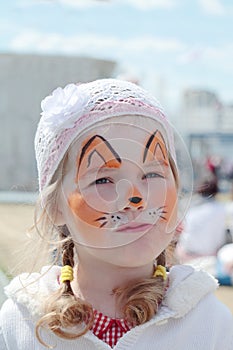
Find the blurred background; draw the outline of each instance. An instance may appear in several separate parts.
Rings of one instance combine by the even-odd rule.
[[[25,238],[26,228],[31,225],[33,218],[33,206],[37,193],[37,176],[33,145],[35,132],[40,115],[40,101],[55,88],[71,82],[83,82],[106,77],[115,77],[129,80],[137,83],[153,93],[161,102],[175,127],[184,140],[190,153],[193,164],[194,176],[194,190],[207,171],[215,172],[219,188],[218,199],[231,207],[233,200],[233,9],[233,3],[229,0],[43,0],[11,0],[1,1],[0,22],[0,143],[0,238],[0,267],[4,271],[9,272],[16,261],[14,252]],[[229,226],[233,216],[229,208],[226,229],[230,231]]]

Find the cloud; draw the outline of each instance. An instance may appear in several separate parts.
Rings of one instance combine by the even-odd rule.
[[[216,70],[219,69],[221,73],[222,72],[228,72],[229,74],[229,78],[232,79],[233,63],[233,44],[229,43],[231,44],[225,44],[220,47],[206,47],[203,59],[205,63],[211,67]]]
[[[99,6],[102,4],[110,3],[112,1],[110,0],[20,0],[19,4],[17,6],[24,8],[25,7],[29,7],[37,5],[45,4],[46,5],[61,4],[67,6],[80,8],[84,8],[96,6],[98,5]]]
[[[221,16],[226,14],[226,9],[225,7],[220,0],[198,0],[200,6],[203,11],[208,14]]]
[[[177,63],[183,64],[196,63],[201,61],[203,57],[204,49],[205,48],[193,47],[191,48],[190,48],[184,52],[183,52],[179,55],[177,61],[179,62]]]
[[[47,34],[27,28],[19,34],[10,42],[9,47],[12,51],[45,53],[54,54],[82,55],[114,60],[128,62],[136,61],[142,65],[144,61],[149,62],[161,62],[165,59],[170,60],[170,58],[180,65],[196,65],[205,66],[216,71],[233,71],[233,45],[229,43],[213,46],[195,46],[182,42],[175,38],[146,36],[129,38],[121,38],[113,36],[106,36],[86,34],[81,35],[67,36],[54,33]]]
[[[122,39],[112,36],[84,35],[71,36],[67,37],[63,35],[53,34],[45,34],[28,29],[14,38],[10,44],[10,48],[14,50],[19,50],[26,51],[30,50],[42,52],[61,52],[71,54],[92,54],[109,58],[113,58],[113,56],[119,58],[128,53],[129,55],[151,52],[161,53],[174,52],[178,51],[184,48],[183,44],[178,40],[174,38],[143,37],[139,37],[128,39]]]
[[[108,5],[126,5],[128,4],[134,7],[144,10],[152,9],[153,8],[170,9],[175,7],[176,5],[176,0],[45,0],[48,1],[62,3],[63,5],[82,8],[87,7],[93,6]],[[43,1],[41,0],[33,0],[36,1]]]
[[[133,6],[144,10],[155,8],[168,9],[174,8],[176,5],[176,1],[174,0],[125,0],[121,1],[117,1],[123,3],[128,3]]]
[[[67,6],[76,7],[82,8],[95,6],[100,5],[98,6],[103,5],[111,1],[108,0],[57,0],[57,2]]]
[[[210,77],[219,79],[219,85],[221,81],[232,81],[233,61],[233,44],[229,43],[225,43],[217,46],[209,46],[189,47],[181,53],[177,55],[177,63],[181,66],[185,65],[189,69],[197,69],[200,71],[204,71]]]

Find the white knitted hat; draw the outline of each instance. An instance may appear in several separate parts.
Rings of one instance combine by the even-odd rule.
[[[41,191],[49,184],[63,157],[71,144],[80,133],[97,122],[113,117],[128,115],[139,115],[151,118],[162,124],[166,134],[167,145],[172,158],[176,164],[175,150],[172,129],[165,116],[162,108],[158,101],[151,95],[140,87],[130,82],[112,79],[104,79],[78,85],[70,84],[63,89],[59,87],[49,96],[44,99],[41,104],[42,110],[41,117],[36,134],[35,141],[35,148],[39,179],[39,187]]]

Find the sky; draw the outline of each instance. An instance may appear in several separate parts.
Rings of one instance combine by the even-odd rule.
[[[178,108],[183,91],[188,88],[207,89],[216,93],[224,104],[233,104],[233,0],[79,0],[1,0],[0,23],[0,53],[28,53],[56,55],[70,55],[87,56],[104,59],[113,60],[118,63],[115,75],[131,77],[139,80],[140,84],[153,92],[160,101],[170,110]]]

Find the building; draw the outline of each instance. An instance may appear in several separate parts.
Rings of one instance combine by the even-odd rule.
[[[1,89],[0,100],[0,116],[1,120],[0,137],[1,142],[0,153],[1,170],[0,175],[0,191],[34,191],[37,187],[37,175],[34,151],[34,137],[38,121],[40,117],[40,101],[55,88],[59,86],[64,86],[68,83],[73,82],[85,82],[100,78],[109,77],[113,76],[116,65],[114,62],[82,57],[55,56],[8,54],[0,54],[0,85]]]
[[[180,122],[182,133],[186,139],[193,163],[194,169],[194,173],[197,178],[205,167],[206,161],[211,158],[215,161],[219,169],[218,174],[220,179],[232,181],[233,171],[233,142],[233,105],[224,105],[215,93],[207,90],[199,90],[187,89],[183,95]]]
[[[204,90],[197,90],[189,89],[184,92],[182,100],[181,123],[182,129],[186,128],[185,129],[185,133],[194,132],[206,132],[215,131],[219,120],[220,108],[221,104],[216,94],[212,92]]]

